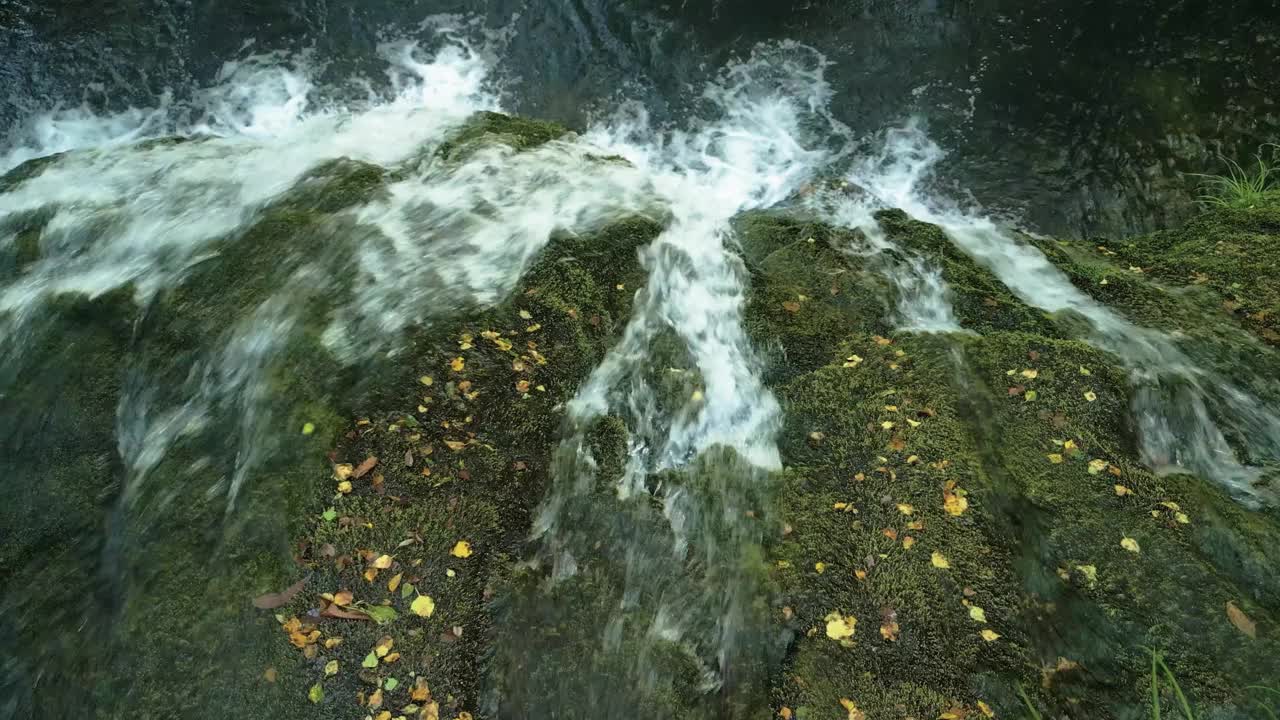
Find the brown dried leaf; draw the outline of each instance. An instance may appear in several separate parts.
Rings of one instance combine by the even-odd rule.
[[[1246,614],[1237,607],[1233,601],[1226,602],[1226,613],[1227,617],[1232,624],[1243,633],[1251,638],[1256,639],[1256,623],[1249,618]]]
[[[375,467],[379,460],[374,456],[370,456],[354,469],[353,476],[358,479],[362,477]]]
[[[307,578],[303,578],[279,593],[268,593],[255,598],[252,602],[255,608],[264,609],[273,609],[281,607],[288,603],[305,585]]]

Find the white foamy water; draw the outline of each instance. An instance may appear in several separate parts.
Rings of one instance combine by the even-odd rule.
[[[1220,482],[1234,497],[1251,506],[1277,501],[1275,491],[1257,486],[1261,469],[1241,462],[1227,441],[1225,428],[1246,440],[1253,455],[1262,460],[1280,459],[1280,416],[1231,378],[1222,377],[1196,363],[1181,350],[1173,337],[1136,325],[1076,288],[1037,248],[1017,239],[989,217],[929,191],[926,184],[944,154],[915,121],[887,132],[882,150],[853,167],[846,179],[869,192],[885,207],[900,208],[917,219],[939,225],[957,246],[995,274],[1020,300],[1048,312],[1074,311],[1087,320],[1092,330],[1086,340],[1118,357],[1129,367],[1135,391],[1133,410],[1140,429],[1145,462],[1160,471],[1189,471]]]
[[[750,58],[727,68],[703,93],[707,114],[680,131],[654,128],[641,108],[627,107],[586,134],[588,140],[628,159],[649,178],[669,217],[665,231],[641,253],[648,276],[621,339],[581,387],[567,409],[571,433],[559,449],[553,487],[534,526],[555,581],[576,575],[584,556],[612,555],[626,560],[626,582],[615,619],[601,631],[600,646],[616,652],[620,629],[642,608],[653,615],[644,635],[654,644],[681,644],[704,669],[709,690],[727,681],[736,654],[753,652],[749,616],[762,591],[744,556],[760,543],[758,524],[737,520],[752,507],[748,499],[781,465],[776,439],[781,422],[779,403],[761,381],[761,367],[743,328],[746,270],[735,251],[730,220],[741,212],[780,204],[841,156],[845,129],[825,112],[831,91],[824,78],[825,59],[811,48],[786,43],[757,48]],[[594,493],[596,464],[584,436],[591,422],[607,414],[622,418],[630,431],[630,455],[614,493],[616,506],[607,499],[585,500]],[[714,492],[681,484],[655,485],[653,478],[662,471],[689,471],[694,459],[716,446],[731,447],[744,462],[699,470],[718,477]],[[658,496],[674,545],[657,547],[632,540],[636,496]],[[650,645],[644,643],[634,663],[632,680],[640,687],[670,672],[648,661]],[[579,531],[585,513],[600,522],[612,534],[588,537]],[[673,372],[682,379],[676,396],[659,385]],[[653,356],[656,347],[670,347],[673,338],[676,357]],[[683,573],[686,563],[699,570]]]

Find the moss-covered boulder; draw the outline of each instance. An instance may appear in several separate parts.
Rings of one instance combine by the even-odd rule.
[[[1140,465],[1127,372],[1114,357],[1062,334],[1066,331],[1007,293],[990,274],[947,246],[939,230],[893,213],[878,218],[893,238],[940,264],[966,334],[922,335],[887,332],[875,296],[883,286],[857,259],[822,241],[831,231],[778,222],[754,227],[773,237],[744,241],[744,247],[769,247],[767,258],[805,258],[799,262],[756,263],[748,319],[757,339],[785,369],[771,368],[787,419],[780,447],[787,467],[780,506],[786,532],[772,556],[784,603],[775,620],[797,637],[775,684],[775,710],[798,717],[843,719],[858,710],[868,717],[926,717],[1021,713],[1020,686],[1043,711],[1066,717],[1122,717],[1147,703],[1150,663],[1145,647],[1161,648],[1193,698],[1224,710],[1249,704],[1247,685],[1277,677],[1275,638],[1260,629],[1276,622],[1275,575],[1263,558],[1280,534],[1275,511],[1245,511],[1207,480],[1186,476],[1156,477]],[[1237,610],[1258,626],[1255,639],[1232,623]],[[990,316],[988,298],[1006,309]],[[838,283],[853,277],[856,289]]]

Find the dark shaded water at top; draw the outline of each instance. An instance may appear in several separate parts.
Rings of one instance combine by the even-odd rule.
[[[835,113],[858,132],[874,132],[910,114],[922,114],[951,156],[949,175],[988,207],[1009,212],[1042,231],[1069,234],[1111,234],[1169,225],[1187,213],[1192,183],[1180,174],[1220,170],[1217,153],[1246,160],[1259,144],[1280,137],[1280,5],[1276,1],[1114,0],[846,0],[607,2],[601,0],[346,2],[331,1],[157,0],[58,1],[0,0],[0,128],[19,133],[26,119],[55,105],[105,108],[152,107],[168,96],[180,100],[213,80],[226,60],[271,50],[309,50],[333,78],[382,74],[373,48],[386,33],[411,34],[424,17],[440,13],[479,15],[507,33],[501,67],[518,80],[509,87],[515,110],[579,125],[598,104],[621,97],[642,100],[657,118],[679,119],[683,91],[759,40],[785,37],[813,45],[830,59]]]

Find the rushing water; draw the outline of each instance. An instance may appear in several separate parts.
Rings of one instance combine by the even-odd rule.
[[[742,327],[747,277],[729,223],[743,211],[779,207],[820,177],[842,177],[861,192],[821,207],[829,223],[861,229],[865,244],[846,251],[885,259],[879,266],[900,289],[894,322],[912,332],[961,333],[939,270],[909,248],[896,248],[875,223],[874,210],[896,207],[937,226],[1027,303],[1049,312],[1075,311],[1089,322],[1086,340],[1119,357],[1132,371],[1138,420],[1148,463],[1214,478],[1251,506],[1276,501],[1256,484],[1258,463],[1280,458],[1280,419],[1240,383],[1197,366],[1173,338],[1136,326],[1079,291],[1036,250],[980,213],[931,192],[928,182],[944,154],[915,123],[887,130],[880,150],[857,154],[852,131],[834,111],[829,59],[813,47],[786,41],[761,43],[743,58],[729,62],[684,101],[694,109],[678,122],[659,121],[623,96],[581,133],[520,153],[501,144],[479,149],[456,164],[439,163],[428,154],[477,111],[503,108],[510,69],[501,61],[511,29],[491,33],[460,17],[434,17],[424,24],[429,40],[383,42],[386,83],[343,82],[344,93],[328,93],[314,57],[268,53],[224,65],[215,84],[180,102],[104,114],[77,109],[35,115],[4,152],[0,171],[57,152],[67,153],[0,196],[0,249],[15,248],[29,218],[40,217],[40,259],[0,283],[0,400],[14,395],[16,378],[44,358],[30,356],[59,297],[127,290],[141,307],[179,285],[326,162],[342,157],[395,170],[386,192],[343,211],[308,252],[271,267],[254,267],[274,288],[268,300],[238,312],[186,358],[140,362],[115,414],[125,479],[121,507],[146,499],[159,512],[188,492],[215,495],[233,513],[246,484],[276,450],[268,371],[319,296],[338,303],[321,336],[326,349],[349,366],[397,350],[394,339],[406,328],[503,299],[554,232],[584,233],[629,214],[661,219],[665,229],[641,254],[648,278],[620,340],[570,401],[550,489],[534,525],[534,562],[549,567],[551,594],[512,602],[512,623],[601,561],[623,567],[611,617],[583,630],[605,664],[626,657],[623,683],[656,691],[671,682],[656,656],[677,646],[728,706],[753,685],[778,639],[763,637],[755,601],[768,591],[751,566],[766,529],[738,520],[762,502],[781,464],[776,439],[783,409],[762,382],[761,365]],[[494,707],[509,717],[557,717],[557,698],[600,708],[599,717],[627,717],[646,696],[593,685],[597,697],[569,697],[567,690],[513,681],[535,650],[509,642],[497,650]],[[604,416],[622,417],[633,439],[622,476],[601,498],[587,433]],[[157,467],[174,456],[189,459],[193,468],[230,464],[214,486],[146,487]],[[1227,434],[1252,439],[1248,458],[1239,458]],[[569,643],[537,652],[577,652]],[[679,372],[678,392],[664,389]]]

